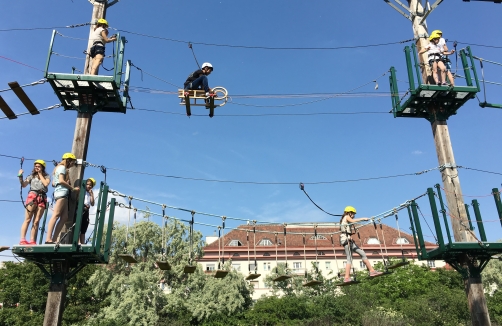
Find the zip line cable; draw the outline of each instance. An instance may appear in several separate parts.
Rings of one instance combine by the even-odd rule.
[[[45,108],[37,110],[40,112],[50,110],[61,107],[63,105],[61,104],[55,104],[55,105]],[[16,117],[25,115],[32,114],[29,112],[25,112],[23,113],[17,114],[15,115]],[[8,119],[8,117],[0,117],[0,121],[2,119]]]
[[[44,70],[37,68],[34,67],[18,61],[5,57],[0,55],[0,58],[10,61],[11,61],[18,64],[34,69],[42,72],[46,72]]]
[[[312,203],[318,208],[325,213],[329,215],[339,217],[344,216],[340,214],[333,214],[328,212],[323,209],[313,201],[304,188],[304,184],[302,183],[300,183],[300,188],[305,194]]]
[[[48,81],[45,78],[28,84],[18,86],[22,88],[24,87],[33,86],[35,86],[41,84],[43,84]],[[0,90],[0,94],[2,92],[8,91],[12,91],[12,88],[8,88],[6,89]]]
[[[92,24],[89,22],[87,23],[86,23],[71,25],[55,27],[45,27],[25,28],[18,28],[4,29],[0,29],[0,32],[21,31],[25,31],[42,30],[49,30],[67,28],[75,28],[79,27],[88,26]]]

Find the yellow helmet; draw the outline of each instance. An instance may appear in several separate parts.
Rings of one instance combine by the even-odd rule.
[[[74,154],[70,153],[67,153],[63,154],[62,158],[63,160],[67,159],[71,159],[76,160],[76,158]]]
[[[38,159],[40,160],[36,160],[34,163],[34,164],[38,164],[37,163],[41,165],[45,168],[46,166],[46,164],[44,160]]]
[[[93,188],[96,184],[96,180],[93,178],[91,177],[87,179],[87,181],[91,181]]]
[[[103,24],[107,26],[109,26],[107,20],[106,20],[102,18],[98,20],[97,23],[98,24]]]
[[[442,31],[440,30],[435,30],[430,33],[432,34],[437,34],[441,36],[442,35]]]
[[[430,42],[431,40],[437,38],[441,38],[441,35],[437,33],[434,33],[433,31],[429,37]]]
[[[345,206],[344,212],[353,212],[354,214],[356,213],[356,209],[355,208],[351,206],[347,206],[346,208]]]

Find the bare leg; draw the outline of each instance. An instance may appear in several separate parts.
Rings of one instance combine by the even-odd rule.
[[[440,60],[437,64],[440,70],[441,79],[442,83],[446,83],[446,68],[443,62],[441,61]]]
[[[371,265],[368,259],[364,260],[363,261],[363,262],[366,266],[368,269],[370,273],[375,272],[374,268]]]
[[[21,240],[25,239],[28,227],[35,212],[36,212],[36,208],[34,204],[30,204],[32,205],[27,205],[25,211],[25,218],[22,225],[21,230]]]
[[[454,86],[454,78],[450,70],[447,71],[448,78],[451,84],[451,86]]]
[[[438,74],[437,69],[438,71],[438,67],[437,62],[433,62],[432,68],[433,78],[436,84],[439,84]]]
[[[63,227],[67,221],[68,219],[68,199],[66,198],[62,199],[61,199],[64,203],[63,208],[62,206],[60,217],[57,223],[55,229],[54,236],[56,239],[59,235]]]
[[[42,216],[45,210],[43,207],[38,207],[36,212],[34,221],[32,225],[31,234],[31,241],[36,241],[38,228],[39,228],[39,223]]]
[[[345,269],[345,279],[349,279],[350,277],[351,264],[349,263],[347,263]]]
[[[47,239],[47,241],[52,242],[53,242],[53,232],[56,222],[61,215],[62,214],[62,210],[66,207],[66,211],[67,209],[67,199],[65,198],[61,198],[56,200],[52,216],[48,224]]]
[[[79,243],[80,244],[85,244],[85,234],[80,234]]]
[[[90,73],[92,75],[97,75],[97,73],[99,66],[103,62],[104,56],[100,54],[98,54],[93,58],[92,63],[92,65]]]

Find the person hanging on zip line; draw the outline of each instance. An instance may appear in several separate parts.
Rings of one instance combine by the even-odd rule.
[[[193,90],[204,90],[206,93],[206,97],[210,97],[213,93],[208,84],[208,80],[207,76],[211,74],[213,70],[213,66],[208,61],[202,64],[201,69],[195,71],[189,75],[184,84],[184,91]],[[206,104],[208,101],[206,98]]]
[[[97,22],[91,35],[91,39],[93,43],[91,48],[89,54],[92,59],[92,64],[90,72],[91,75],[97,75],[98,68],[102,63],[105,56],[105,44],[116,41],[116,36],[112,36],[111,38],[108,38],[108,22],[104,19],[99,19]]]
[[[55,189],[54,192],[54,198],[55,202],[54,207],[53,214],[48,224],[47,238],[45,244],[55,244],[53,239],[57,239],[64,225],[68,219],[69,199],[72,191],[79,191],[80,187],[73,187],[70,181],[68,169],[76,165],[76,158],[74,154],[70,153],[65,153],[62,157],[62,161],[53,169],[52,185]],[[53,234],[54,227],[55,229]]]
[[[79,244],[85,244],[85,235],[87,231],[90,222],[89,215],[90,206],[94,206],[95,203],[94,196],[92,189],[96,185],[96,181],[93,177],[86,179],[86,188],[85,186],[86,191],[84,199],[84,204],[81,222],[80,235],[79,240]]]
[[[47,198],[48,186],[50,182],[50,176],[45,171],[46,163],[42,160],[36,160],[34,163],[34,168],[30,175],[23,181],[23,170],[19,169],[18,177],[22,188],[25,188],[29,183],[30,187],[25,205],[25,218],[21,228],[21,236],[20,245],[36,245],[36,237],[40,220],[47,206]],[[33,221],[30,236],[30,241],[26,241],[26,235],[29,225],[33,219]]]
[[[455,49],[452,49],[450,52],[446,44],[446,40],[442,37],[442,31],[440,30],[434,30],[430,35],[435,34],[440,37],[438,45],[440,48],[442,55],[443,53],[442,60],[445,65],[446,69],[446,73],[451,83],[451,86],[454,86],[454,78],[451,72],[451,62],[449,58],[448,59],[448,55],[452,55],[455,53]]]
[[[355,232],[353,232],[353,224],[362,221],[367,221],[371,219],[367,218],[354,218],[356,213],[356,209],[351,206],[347,206],[344,211],[340,220],[340,240],[341,244],[344,248],[347,259],[347,262],[345,268],[345,273],[344,282],[351,282],[352,280],[350,277],[350,272],[352,264],[352,260],[353,252],[356,252],[361,258],[363,262],[366,266],[368,268],[370,277],[372,277],[383,274],[382,272],[376,271],[371,265],[364,251],[358,247],[354,241],[351,237]]]

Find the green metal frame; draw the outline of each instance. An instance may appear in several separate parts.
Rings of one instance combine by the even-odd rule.
[[[80,190],[72,241],[70,245],[60,244],[25,246],[17,245],[12,248],[12,252],[21,257],[36,263],[52,283],[60,283],[73,277],[77,272],[88,264],[108,264],[116,202],[115,198],[110,199],[109,208],[108,219],[106,227],[106,234],[104,235],[105,222],[108,203],[108,192],[109,188],[107,184],[101,182],[99,191],[97,211],[94,223],[95,226],[92,241],[89,245],[78,245],[85,193],[85,180],[81,185]],[[41,230],[40,241],[44,234],[44,230]]]
[[[389,79],[391,94],[393,117],[401,117],[424,118],[431,122],[438,120],[446,120],[451,116],[456,114],[458,109],[469,100],[475,97],[480,90],[479,82],[471,51],[469,47],[460,51],[460,56],[466,79],[467,86],[446,86],[423,84],[420,65],[418,58],[415,43],[411,46],[406,46],[404,50],[406,62],[409,84],[409,88],[407,94],[410,94],[408,98],[400,98],[398,88],[395,68],[391,66]],[[470,69],[473,73],[474,79],[471,76]]]
[[[130,77],[130,61],[126,61],[126,68],[125,75],[123,72],[125,44],[127,42],[125,37],[116,36],[118,41],[114,44],[115,48],[113,76],[95,75],[88,75],[69,73],[59,73],[49,72],[49,69],[56,32],[54,29],[52,36],[45,68],[45,77],[51,85],[62,104],[65,110],[74,110],[81,113],[112,112],[126,113],[126,109],[128,97],[128,89]],[[122,79],[124,75],[124,88],[121,91]]]
[[[439,184],[435,185],[437,192],[434,192],[433,188],[428,188],[427,193],[431,209],[437,240],[437,248],[430,250],[426,249],[425,242],[420,223],[416,202],[411,200],[408,210],[413,235],[418,258],[420,260],[443,260],[449,264],[459,272],[464,278],[475,277],[479,277],[483,269],[492,257],[502,253],[502,243],[498,242],[488,242],[486,236],[482,219],[477,200],[473,200],[472,203],[478,226],[480,240],[473,242],[453,242],[451,236]],[[502,214],[502,205],[499,194],[498,189],[494,188],[493,191],[497,207],[501,209],[500,213]],[[439,211],[436,202],[436,196],[439,200],[441,209]],[[443,229],[444,228],[448,242],[444,242]],[[442,224],[438,213],[442,213],[444,227]]]

